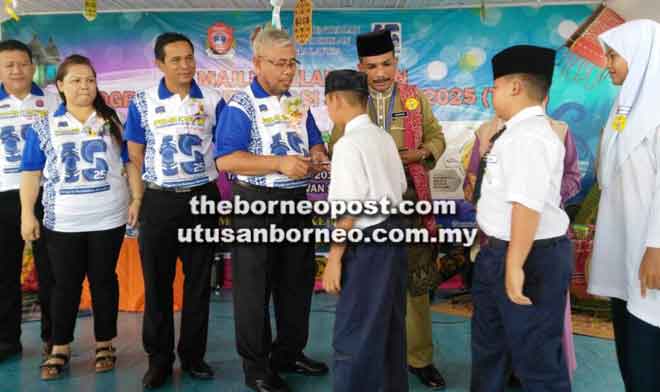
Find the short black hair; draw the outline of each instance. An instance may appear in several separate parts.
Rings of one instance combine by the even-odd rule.
[[[545,76],[539,74],[521,73],[507,75],[511,77],[516,77],[520,79],[525,85],[525,89],[528,97],[535,101],[542,102],[543,100],[548,94],[550,87],[550,83]]]
[[[21,51],[27,54],[32,64],[32,52],[28,45],[16,40],[11,39],[9,40],[4,40],[0,42],[0,52],[9,51]]]
[[[177,42],[183,41],[188,43],[194,54],[194,47],[190,39],[186,36],[182,34],[174,32],[167,32],[162,34],[157,37],[154,50],[155,58],[162,62],[165,60],[165,46],[172,43]]]
[[[334,91],[329,93],[329,95],[341,96],[349,105],[354,106],[358,106],[365,109],[368,103],[369,95],[358,91],[346,90],[341,90],[339,91]]]

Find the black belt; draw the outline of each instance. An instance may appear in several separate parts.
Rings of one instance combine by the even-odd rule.
[[[146,182],[145,185],[146,188],[152,190],[164,191],[178,193],[188,193],[198,191],[212,183],[209,182],[201,185],[191,187],[164,187],[150,182]]]
[[[306,192],[307,187],[287,188],[270,187],[251,184],[240,180],[236,180],[235,183],[237,186],[254,191],[269,193],[297,193]]]
[[[568,238],[564,235],[562,236],[552,238],[535,240],[533,243],[532,248],[539,247],[547,247],[552,246]],[[487,237],[487,246],[494,248],[505,248],[509,246],[509,241],[498,239],[494,237]]]

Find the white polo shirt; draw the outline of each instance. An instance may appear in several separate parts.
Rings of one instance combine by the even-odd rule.
[[[214,130],[217,118],[224,105],[224,101],[217,91],[199,86],[193,81],[188,95],[182,99],[168,90],[163,78],[158,86],[138,92],[129,105],[128,114],[123,137],[129,141],[145,145],[145,153],[143,179],[159,186],[188,188],[202,185],[215,180],[218,176],[213,156]]]
[[[44,186],[43,204],[44,208],[44,226],[51,230],[61,232],[87,232],[113,229],[126,224],[129,198],[127,179],[124,175],[124,165],[128,159],[127,151],[124,143],[111,136],[109,122],[93,113],[83,124],[67,111],[65,106],[61,105],[57,111],[32,125],[28,130],[22,162],[22,170],[29,171],[43,170]]]
[[[565,235],[569,224],[569,218],[560,207],[561,197],[560,193],[565,151],[563,143],[552,129],[543,109],[539,105],[524,109],[506,122],[506,129],[494,144],[487,158],[487,164],[482,186],[481,196],[477,205],[477,221],[479,226],[487,235],[503,240],[511,240],[511,221],[512,203],[516,202],[541,214],[540,223],[535,235],[535,239],[545,239]]]
[[[50,92],[46,92],[33,83],[31,91],[24,99],[20,99],[8,93],[5,89],[4,85],[0,85],[0,192],[20,189],[20,168],[27,131],[30,126],[37,121],[44,118],[50,113],[54,112],[61,101],[58,95]]]
[[[338,140],[334,147],[331,165],[331,181],[329,186],[328,201],[365,201],[372,200],[379,201],[385,197],[395,206],[401,203],[403,194],[408,187],[402,162],[394,140],[390,135],[371,121],[366,113],[353,119],[346,124],[344,135]],[[376,216],[361,216],[356,219],[354,227],[361,229],[378,224],[386,220],[387,216],[380,215]]]
[[[301,97],[294,97],[287,91],[280,97],[270,95],[259,83],[255,77],[251,84],[233,96],[223,113],[216,129],[216,145],[215,154],[216,158],[232,154],[237,151],[245,151],[258,156],[284,156],[289,155],[308,156],[312,147],[323,144],[323,139],[310,109],[303,111]],[[271,173],[266,175],[256,176],[237,175],[236,178],[240,181],[259,186],[288,189],[306,188],[311,178],[292,179],[281,173]]]

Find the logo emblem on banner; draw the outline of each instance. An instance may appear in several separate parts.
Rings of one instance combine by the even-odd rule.
[[[234,54],[234,47],[235,45],[233,28],[223,23],[215,23],[207,29],[207,54],[209,57],[217,59],[222,58],[231,58]]]
[[[395,51],[395,55],[399,58],[403,45],[402,32],[402,28],[401,23],[393,22],[381,22],[379,23],[372,23],[372,31],[389,30],[391,33],[391,37],[394,45]]]

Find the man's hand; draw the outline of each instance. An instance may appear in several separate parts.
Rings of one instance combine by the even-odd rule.
[[[532,305],[532,301],[528,297],[524,296],[523,291],[524,284],[525,278],[525,274],[522,268],[516,267],[511,267],[507,266],[506,271],[506,276],[505,280],[506,288],[507,295],[511,301],[519,305]]]
[[[296,180],[301,179],[307,176],[309,172],[311,167],[311,163],[310,158],[292,155],[290,156],[284,156],[280,157],[279,164],[279,169],[278,171],[290,178]]]
[[[641,294],[643,298],[646,298],[647,290],[652,289],[660,289],[660,248],[647,247],[640,266],[639,275],[641,290]]]
[[[127,221],[128,226],[132,227],[136,227],[138,222],[139,213],[141,205],[141,199],[133,199],[130,204],[129,206],[128,213],[128,223]]]
[[[403,163],[405,165],[412,163],[420,162],[426,155],[426,151],[423,149],[417,149],[413,150],[400,150],[400,156]]]
[[[22,214],[21,223],[21,233],[23,240],[28,241],[34,241],[40,238],[40,226],[38,220],[34,214],[26,213],[28,214]]]
[[[341,261],[341,255],[331,253],[328,257],[327,263],[325,267],[322,280],[324,289],[331,294],[339,294],[341,287],[341,272],[342,268]]]

